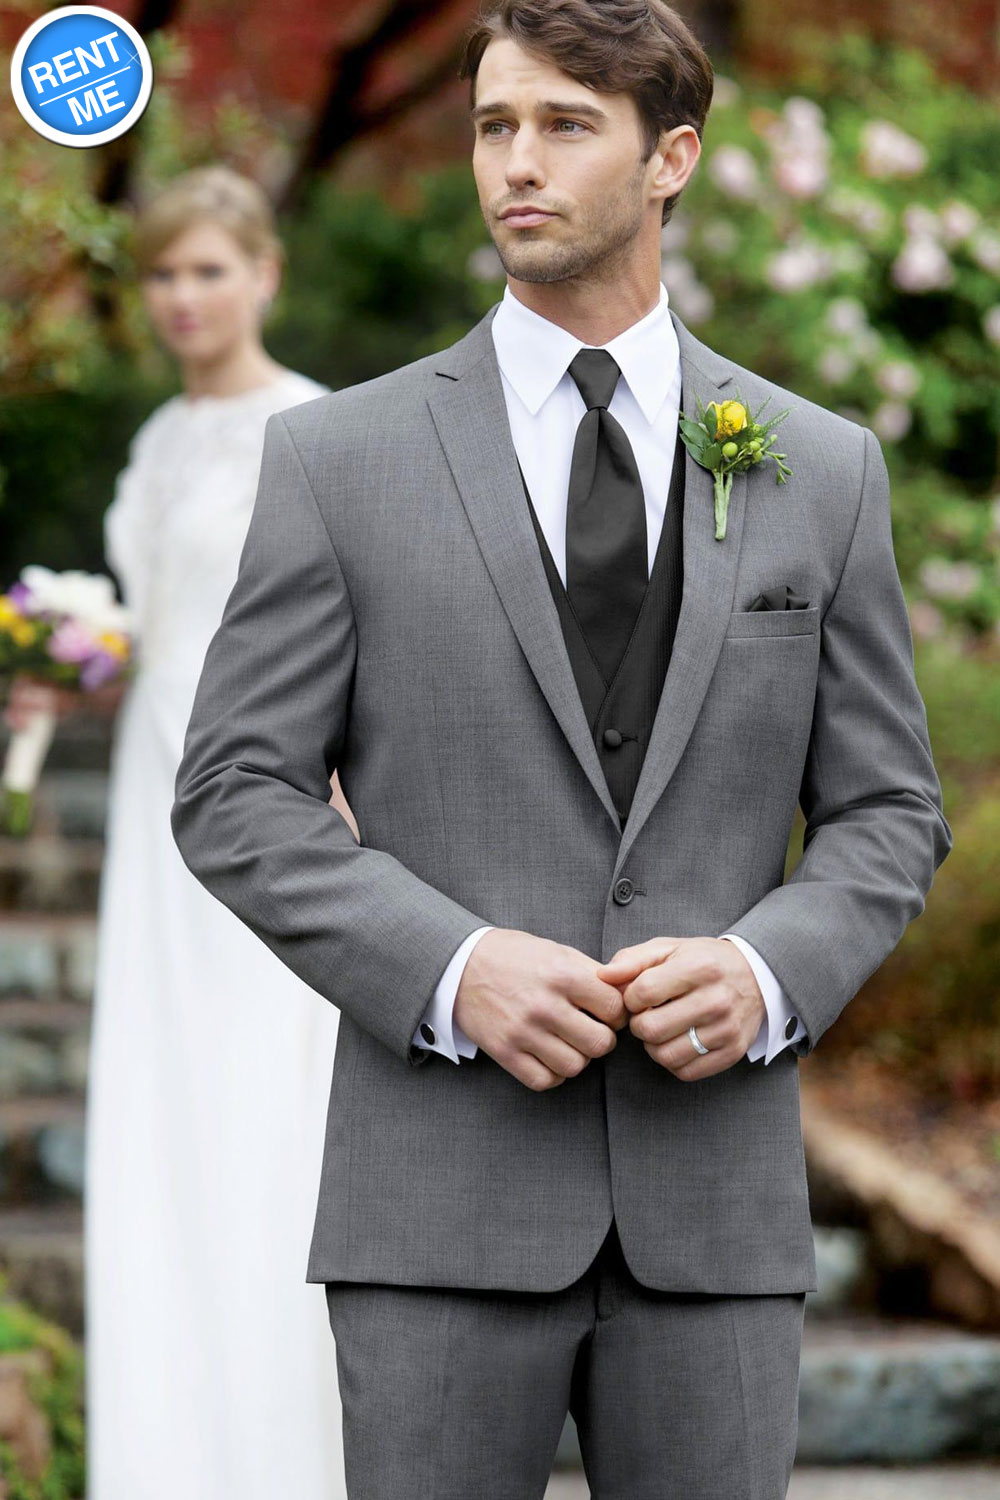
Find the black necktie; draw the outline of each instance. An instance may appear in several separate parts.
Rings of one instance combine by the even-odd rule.
[[[588,408],[577,429],[571,465],[566,524],[566,592],[585,638],[606,682],[610,683],[626,649],[649,581],[645,505],[641,482],[631,445],[620,423],[607,411],[621,372],[611,353],[599,348],[583,348],[567,367]]]

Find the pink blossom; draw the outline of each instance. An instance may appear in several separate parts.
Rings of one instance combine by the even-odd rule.
[[[759,189],[759,176],[756,160],[748,150],[738,145],[722,145],[713,152],[708,164],[709,175],[715,184],[730,197],[750,201],[757,197]]]
[[[915,637],[923,639],[933,639],[939,637],[944,627],[944,618],[938,607],[928,601],[918,600],[909,604],[908,611],[912,633]]]
[[[826,185],[828,178],[827,164],[820,157],[803,153],[785,155],[775,164],[774,175],[778,186],[791,197],[806,199],[817,196]]]
[[[921,377],[917,368],[912,362],[904,360],[888,360],[875,373],[875,382],[885,394],[891,397],[907,399],[913,396],[920,387]]]
[[[968,238],[979,222],[980,216],[977,210],[963,201],[955,199],[944,205],[939,214],[944,240],[948,246],[952,246]]]
[[[865,327],[867,323],[867,314],[863,303],[855,297],[842,296],[832,300],[827,308],[826,325],[831,332],[842,335],[853,333]]]
[[[987,310],[982,319],[983,327],[987,337],[993,344],[1000,346],[1000,304],[996,304]]]
[[[817,362],[817,367],[822,378],[830,384],[840,384],[851,377],[856,367],[855,362],[846,350],[831,346],[823,351]]]
[[[934,239],[928,236],[917,236],[906,241],[893,263],[891,274],[893,280],[902,290],[913,293],[920,293],[950,286],[954,280],[954,268],[944,248]]]
[[[770,285],[777,291],[792,292],[810,287],[828,278],[831,268],[829,255],[822,246],[811,242],[801,241],[778,252],[771,257],[765,269],[765,275]]]
[[[939,558],[930,558],[920,568],[920,580],[927,593],[934,597],[961,601],[967,598],[977,590],[981,582],[981,573],[979,567],[970,562],[953,562]]]
[[[909,408],[903,403],[895,401],[885,401],[878,406],[872,416],[871,425],[878,438],[888,442],[896,442],[906,435],[912,423],[912,415]]]
[[[866,175],[876,178],[905,177],[915,175],[924,169],[928,160],[927,150],[920,142],[888,121],[874,120],[866,123],[861,132],[861,166]]]
[[[982,268],[1000,277],[1000,235],[988,230],[981,230],[971,238],[968,246],[970,254]]]

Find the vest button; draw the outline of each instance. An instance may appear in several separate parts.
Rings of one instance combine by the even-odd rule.
[[[620,731],[614,728],[607,728],[603,733],[603,739],[604,745],[610,748],[618,748],[623,742],[623,737]]]
[[[618,904],[624,905],[629,903],[633,899],[634,889],[632,881],[626,877],[616,882],[613,892],[613,899]]]

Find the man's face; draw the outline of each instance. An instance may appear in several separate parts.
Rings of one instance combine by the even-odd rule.
[[[599,93],[575,81],[554,65],[530,55],[508,38],[490,41],[481,59],[475,88],[473,169],[484,219],[507,275],[524,282],[554,282],[611,270],[628,258],[644,222],[659,240],[663,197],[650,197],[649,185],[662,160],[657,151],[643,164],[640,116],[631,95]],[[548,212],[541,218],[502,218],[506,210],[528,203]]]

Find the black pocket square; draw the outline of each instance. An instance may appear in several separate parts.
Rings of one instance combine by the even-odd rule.
[[[809,601],[798,596],[787,583],[769,589],[759,594],[749,607],[750,611],[761,610],[782,610],[790,608],[809,608]]]

